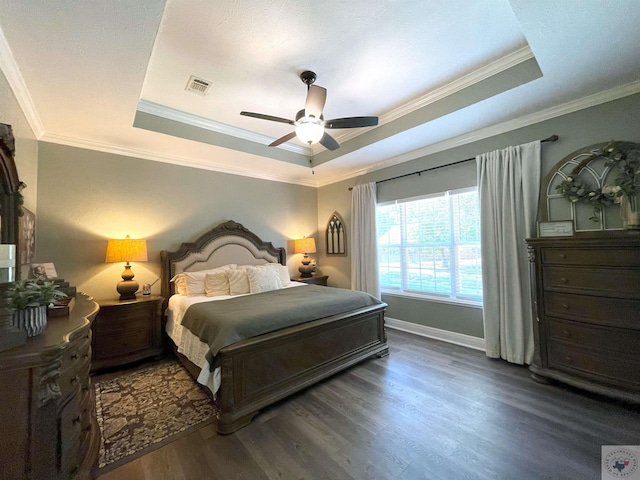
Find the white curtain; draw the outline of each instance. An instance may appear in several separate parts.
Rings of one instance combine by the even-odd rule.
[[[351,224],[351,288],[369,293],[377,298],[381,297],[380,293],[377,250],[376,215],[376,183],[371,183],[356,185],[352,191]]]
[[[524,239],[535,235],[540,181],[540,141],[530,143],[476,156],[481,216],[481,239],[484,329],[487,356],[519,364],[531,364],[534,349],[533,332],[532,291],[527,250]]]

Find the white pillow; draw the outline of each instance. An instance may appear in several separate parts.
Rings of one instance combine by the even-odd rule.
[[[264,266],[259,266],[259,267],[247,269],[247,275],[250,289],[250,293],[259,293],[279,289],[283,287],[277,270],[273,268],[264,268]]]
[[[291,277],[289,269],[286,265],[284,265],[277,263],[279,264],[275,264],[278,271],[281,282],[283,286],[285,286],[291,283]]]
[[[237,269],[231,269],[226,272],[228,278],[230,291],[230,295],[234,295],[245,294],[250,293],[250,288],[246,268],[239,268]]]
[[[184,272],[173,278],[179,294],[191,296],[205,295],[205,278],[207,274],[214,274],[220,272],[222,272],[236,268],[237,264],[229,264],[217,268],[199,271]]]
[[[238,266],[239,269],[246,269],[246,270],[258,268],[263,268],[272,269],[276,271],[280,279],[281,286],[287,285],[291,283],[289,270],[287,266],[279,263],[266,263],[268,264]]]
[[[185,279],[184,274],[177,274],[169,281],[174,282],[175,290],[178,294],[186,296],[187,294],[186,277]]]
[[[211,274],[211,272],[205,276],[205,295],[209,297],[215,296],[228,295],[230,294],[230,289],[229,280],[227,275],[227,271],[223,271]]]

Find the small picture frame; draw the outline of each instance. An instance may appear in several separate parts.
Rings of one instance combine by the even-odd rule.
[[[540,238],[549,237],[566,237],[574,235],[574,226],[572,220],[567,220],[563,221],[558,221],[538,222],[538,235]]]
[[[55,267],[53,263],[39,263],[35,264],[31,264],[31,277],[40,280],[48,280],[52,279],[57,278],[57,273]]]

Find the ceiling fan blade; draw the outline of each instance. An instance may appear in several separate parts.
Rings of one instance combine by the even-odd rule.
[[[271,147],[274,147],[286,142],[292,139],[296,136],[296,132],[294,131],[274,141],[270,144],[267,146]]]
[[[325,132],[319,143],[329,150],[333,151],[339,148],[339,144],[332,136]]]
[[[325,88],[319,86],[313,85],[309,85],[308,92],[305,107],[305,116],[309,117],[312,116],[319,119],[322,114],[326,99],[327,91]]]
[[[283,123],[286,123],[291,125],[295,125],[295,121],[287,119],[258,113],[242,111],[240,114],[246,116],[267,120]]]
[[[341,128],[350,128],[369,127],[378,125],[378,117],[372,116],[363,116],[361,117],[351,117],[335,119],[325,121],[325,128],[330,128],[334,129]]]

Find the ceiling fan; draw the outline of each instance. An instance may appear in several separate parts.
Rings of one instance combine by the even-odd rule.
[[[317,78],[315,73],[311,71],[305,71],[300,74],[301,81],[308,86],[308,91],[304,109],[297,112],[295,120],[257,113],[242,111],[241,115],[288,124],[296,127],[294,131],[272,142],[269,146],[274,147],[286,142],[297,136],[302,142],[310,144],[319,143],[329,150],[336,150],[340,145],[325,129],[357,128],[374,126],[378,125],[378,117],[372,116],[366,116],[339,118],[325,121],[322,114],[326,99],[327,89],[313,84]]]

